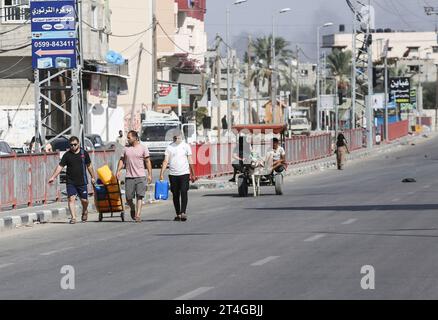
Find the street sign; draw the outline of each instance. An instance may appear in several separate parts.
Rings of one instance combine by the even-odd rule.
[[[397,77],[395,78],[390,78],[389,84],[390,92],[389,100],[392,102],[395,97],[395,102],[400,105],[400,104],[405,103],[411,103],[410,86],[410,79],[406,77]]]
[[[32,67],[35,69],[48,69],[52,68],[71,69],[76,68],[76,49],[77,41],[75,0],[32,0],[30,4],[31,20],[32,46]]]

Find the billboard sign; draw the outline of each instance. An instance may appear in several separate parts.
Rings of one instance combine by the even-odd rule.
[[[54,68],[71,69],[76,68],[76,47],[77,41],[75,0],[46,0],[40,1],[34,0],[30,2],[31,23],[32,45],[32,67],[35,69],[47,69]]]
[[[395,98],[395,102],[399,105],[403,103],[404,104],[411,103],[410,80],[410,78],[404,77],[398,77],[394,78],[390,78],[389,86],[390,90],[390,99],[388,100],[393,101]]]

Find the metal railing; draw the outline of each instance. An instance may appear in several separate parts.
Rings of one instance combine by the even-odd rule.
[[[59,163],[60,159],[59,153],[43,153],[39,154],[31,154],[0,156],[0,210],[10,208],[15,208],[23,206],[32,206],[38,204],[43,204],[60,201],[61,197],[61,185],[58,178],[53,184],[49,185],[48,181]],[[107,164],[114,173],[117,168],[117,163],[120,156],[115,150],[105,150],[101,151],[93,151],[89,153],[92,164],[95,170],[104,165]],[[90,193],[94,190],[89,182],[88,189]]]

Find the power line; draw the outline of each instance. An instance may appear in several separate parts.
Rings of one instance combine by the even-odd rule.
[[[6,69],[0,71],[0,73],[4,73],[4,72],[8,71],[16,66],[27,57],[23,56],[22,58],[13,65]]]
[[[145,33],[153,27],[153,24],[146,29],[137,33],[125,35],[116,35],[109,32],[105,31],[105,29],[100,29],[97,31],[103,32],[103,33],[112,37],[134,37]],[[89,23],[84,20],[83,19],[83,23],[93,29],[97,29]]]
[[[14,28],[0,33],[0,35],[3,35],[8,33],[11,32],[15,31],[26,26],[27,23],[31,21],[29,20],[24,21],[26,22],[22,22],[24,23]]]
[[[204,55],[208,52],[200,53],[192,53],[187,51],[179,46],[168,34],[164,29],[158,21],[157,23],[160,27],[160,28],[169,40],[170,41],[178,48],[182,51],[188,54],[193,55]]]
[[[19,47],[9,49],[1,50],[0,49],[0,53],[11,52],[9,51],[14,51],[26,48],[26,47],[31,46],[31,43],[30,43],[23,45]]]
[[[25,68],[17,71],[6,76],[0,78],[1,79],[8,79],[8,77],[10,77],[14,75],[22,72],[32,68],[32,66],[29,66]]]
[[[125,52],[131,48],[142,39],[144,35],[142,35],[138,38],[132,43],[127,47],[121,51],[120,52],[120,53],[124,53]]]

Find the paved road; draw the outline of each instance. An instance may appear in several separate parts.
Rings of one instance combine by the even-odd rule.
[[[56,223],[0,234],[0,299],[252,299],[438,299],[438,293],[438,203],[437,198],[438,138],[413,146],[407,146],[397,153],[386,154],[348,164],[345,171],[329,170],[307,176],[290,178],[287,182],[284,196],[275,196],[273,189],[263,189],[264,195],[259,198],[239,198],[229,190],[211,192],[191,191],[189,222],[173,222],[173,212],[170,201],[148,208],[141,224],[106,221],[72,225]],[[61,290],[60,283],[63,276],[60,271],[64,265],[72,265],[75,271],[75,290]],[[375,290],[365,290],[361,288],[361,267],[371,265],[375,272]],[[417,183],[401,183],[404,177],[415,177]]]

